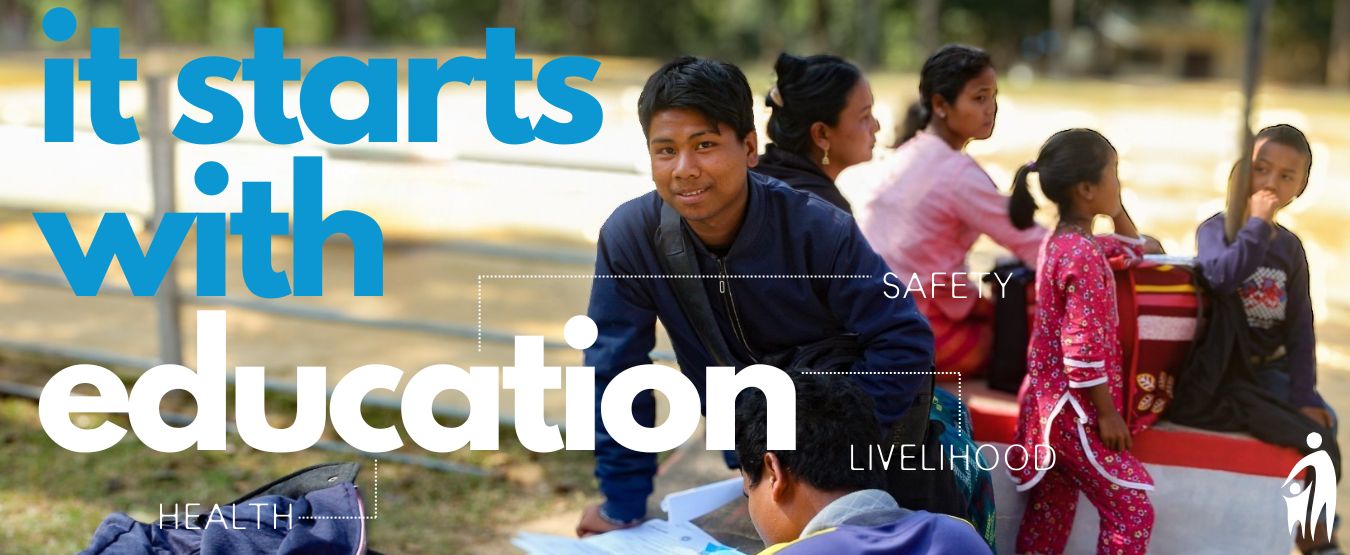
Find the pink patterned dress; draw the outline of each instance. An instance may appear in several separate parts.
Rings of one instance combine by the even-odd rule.
[[[1037,315],[1028,355],[1028,373],[1021,396],[1017,436],[1006,460],[1018,491],[1032,490],[1017,540],[1019,553],[1062,553],[1069,537],[1080,490],[1102,515],[1098,553],[1145,553],[1154,515],[1146,491],[1152,490],[1152,480],[1142,463],[1129,452],[1108,449],[1098,434],[1098,414],[1085,388],[1107,384],[1118,412],[1123,410],[1123,374],[1114,278],[1107,259],[1114,255],[1139,256],[1142,241],[1114,235],[1094,238],[1074,226],[1063,226],[1042,242],[1036,285]]]

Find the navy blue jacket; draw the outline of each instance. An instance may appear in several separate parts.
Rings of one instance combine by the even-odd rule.
[[[776,179],[750,172],[748,208],[737,237],[725,256],[715,257],[697,239],[693,240],[708,297],[726,341],[744,367],[760,356],[845,333],[857,333],[865,351],[853,371],[928,371],[932,360],[933,335],[910,298],[887,299],[883,277],[889,268],[869,246],[851,216],[811,194],[792,189]],[[673,288],[665,279],[648,277],[664,274],[654,239],[662,202],[654,190],[618,207],[601,229],[588,314],[598,325],[599,338],[585,353],[586,365],[596,368],[596,475],[607,500],[603,511],[611,518],[627,520],[643,517],[656,467],[656,455],[627,450],[609,436],[600,417],[600,401],[610,380],[626,368],[650,363],[658,317],[672,341],[678,364],[704,399],[706,368],[715,365],[680,306]],[[912,404],[922,375],[874,374],[853,376],[874,397],[880,422],[885,426],[895,421]],[[650,427],[655,425],[655,406],[651,390],[636,397],[632,409],[637,423]],[[764,277],[739,278],[722,276],[752,275]],[[807,276],[863,276],[859,277],[802,277]]]

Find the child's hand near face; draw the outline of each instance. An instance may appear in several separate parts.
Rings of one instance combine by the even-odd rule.
[[[1254,192],[1249,199],[1249,205],[1248,209],[1251,216],[1259,218],[1269,223],[1273,221],[1275,213],[1278,209],[1280,202],[1278,195],[1274,192],[1267,189]]]

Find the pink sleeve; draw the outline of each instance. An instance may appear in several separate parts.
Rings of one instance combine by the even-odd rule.
[[[1065,312],[1060,337],[1064,369],[1071,388],[1084,388],[1106,383],[1106,332],[1113,305],[1105,261],[1089,259],[1098,254],[1085,243],[1081,248],[1062,253],[1065,258],[1058,266],[1064,275],[1055,281],[1062,288],[1065,301]]]
[[[1101,248],[1107,259],[1119,257],[1132,258],[1140,258],[1144,255],[1143,248],[1146,241],[1142,238],[1134,238],[1117,234],[1095,235],[1096,244]]]
[[[1010,251],[1030,267],[1036,267],[1040,244],[1048,230],[1038,224],[1022,231],[1012,225],[1008,210],[1009,198],[1001,193],[986,174],[978,168],[970,168],[958,174],[954,189],[959,193],[954,204],[956,213],[965,224],[986,235]]]

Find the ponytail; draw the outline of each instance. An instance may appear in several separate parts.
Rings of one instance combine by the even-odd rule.
[[[1037,209],[1037,204],[1029,189],[1028,175],[1037,168],[1034,162],[1030,162],[1020,167],[1016,173],[1014,179],[1008,208],[1010,220],[1014,227],[1020,230],[1028,229],[1034,225],[1034,215]]]
[[[891,148],[897,148],[906,142],[927,126],[930,119],[930,115],[921,102],[916,100],[908,105],[904,116],[895,128],[895,138]]]
[[[1041,148],[1035,161],[1023,165],[1016,173],[1009,202],[1009,216],[1012,223],[1017,229],[1027,229],[1034,225],[1033,217],[1037,207],[1029,189],[1028,174],[1037,171],[1039,187],[1043,195],[1057,206],[1061,219],[1071,211],[1072,189],[1082,183],[1098,183],[1107,164],[1115,153],[1115,149],[1105,137],[1092,129],[1076,128],[1058,132],[1051,136]]]

